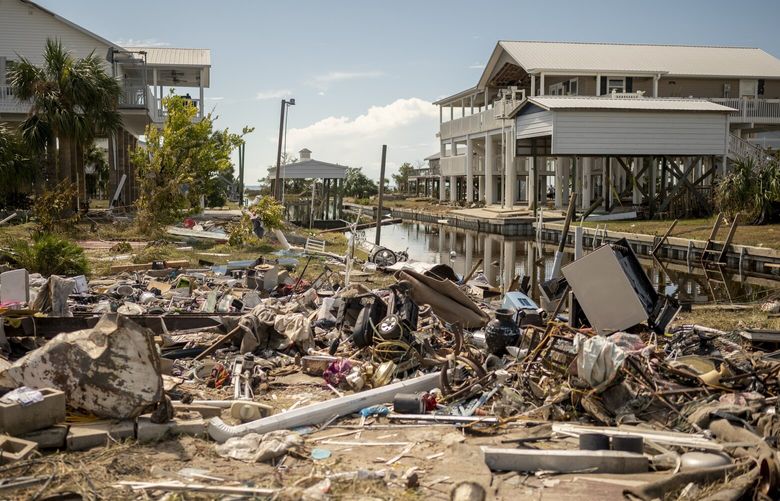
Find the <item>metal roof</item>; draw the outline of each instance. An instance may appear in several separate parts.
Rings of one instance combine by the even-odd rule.
[[[439,152],[437,152],[424,158],[424,160],[428,161],[433,160],[439,160],[441,157],[441,153]]]
[[[521,66],[528,72],[552,71],[569,72],[661,73],[678,76],[780,78],[780,60],[760,48],[705,46],[556,42],[527,41],[501,41],[497,44],[502,48]]]
[[[329,163],[311,159],[307,159],[297,162],[283,165],[281,169],[281,177],[288,179],[342,179],[346,177],[347,166]],[[269,178],[275,178],[276,170],[276,166],[268,168]]]
[[[139,52],[146,52],[146,61],[148,66],[195,66],[202,67],[211,66],[210,53],[210,49],[179,48],[161,47],[125,47],[128,51]]]
[[[736,111],[735,109],[706,100],[690,99],[633,97],[629,98],[596,97],[574,96],[536,96],[527,99],[526,103],[534,104],[547,110],[584,109],[628,110],[647,111],[685,111],[708,112],[720,112],[724,113]]]

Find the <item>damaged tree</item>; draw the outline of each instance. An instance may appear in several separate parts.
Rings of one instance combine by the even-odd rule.
[[[207,195],[212,178],[218,175],[232,173],[233,167],[230,157],[231,152],[242,143],[244,135],[253,130],[245,127],[240,135],[224,130],[214,130],[212,114],[208,114],[201,121],[196,121],[197,109],[181,96],[171,95],[163,99],[163,106],[168,112],[162,129],[149,125],[146,130],[147,146],[134,150],[131,160],[138,170],[140,196],[137,202],[139,224],[145,227],[158,228],[178,221],[183,217],[201,211],[201,197]]]

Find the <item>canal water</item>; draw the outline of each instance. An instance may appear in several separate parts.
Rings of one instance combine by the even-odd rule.
[[[505,237],[500,235],[480,233],[444,225],[414,222],[405,222],[395,225],[383,226],[381,230],[381,245],[397,251],[407,250],[411,260],[433,263],[445,263],[451,265],[458,274],[466,275],[480,259],[484,259],[481,268],[490,283],[502,289],[517,275],[531,277],[531,291],[534,299],[539,300],[538,284],[551,277],[554,255],[557,245],[546,243],[539,244],[534,239]],[[700,268],[688,269],[685,264],[662,263],[640,256],[640,261],[645,271],[658,292],[674,296],[682,303],[745,303],[758,301],[780,288],[780,283],[759,278],[741,277],[735,273],[706,272]],[[368,241],[374,242],[375,228],[362,231]],[[564,265],[573,260],[573,253],[567,253],[564,259]]]

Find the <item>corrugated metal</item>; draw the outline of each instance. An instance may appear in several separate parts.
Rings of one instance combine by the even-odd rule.
[[[285,179],[341,179],[346,177],[346,171],[347,167],[335,164],[313,160],[308,160],[286,165],[282,167],[282,174]],[[275,167],[268,168],[269,178],[274,178],[276,171]]]
[[[552,154],[613,155],[722,155],[726,152],[727,120],[725,114],[686,112],[657,112],[627,111],[621,112],[599,111],[555,111]]]
[[[211,66],[210,49],[179,48],[161,47],[125,47],[130,51],[145,51],[147,55],[146,57],[147,65],[170,66]]]
[[[517,139],[538,137],[550,135],[553,130],[552,111],[542,111],[533,113],[518,115],[516,122]]]
[[[737,110],[706,100],[658,98],[611,98],[610,96],[600,97],[552,96],[537,96],[527,100],[548,109],[601,109],[624,110],[671,111],[733,112]]]
[[[780,60],[759,48],[625,44],[514,41],[500,41],[500,45],[526,70],[601,72],[634,72],[667,73],[671,75],[725,76],[763,78],[780,78]]]

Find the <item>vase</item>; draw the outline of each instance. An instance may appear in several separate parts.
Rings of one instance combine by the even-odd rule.
[[[497,356],[502,356],[507,353],[506,346],[517,345],[520,337],[520,331],[514,319],[515,311],[510,309],[499,309],[495,311],[496,318],[490,321],[485,330],[485,339],[487,346],[488,352]]]

